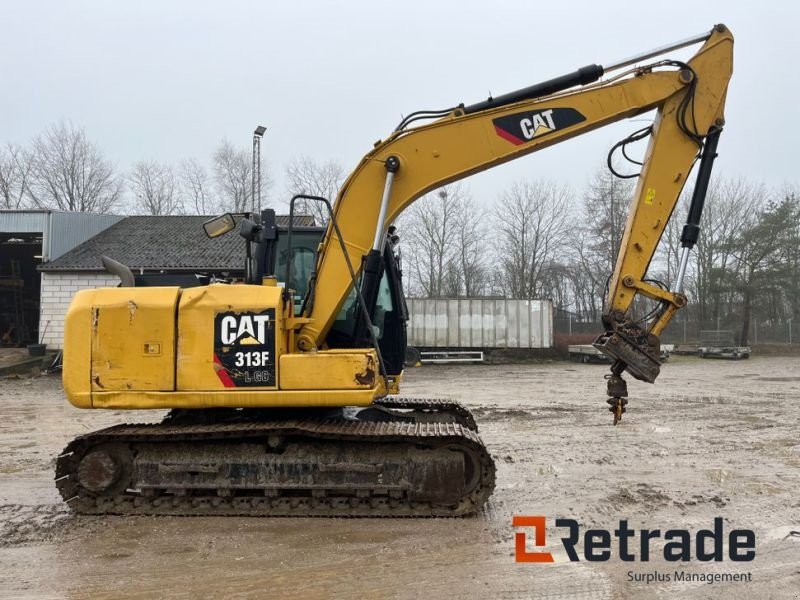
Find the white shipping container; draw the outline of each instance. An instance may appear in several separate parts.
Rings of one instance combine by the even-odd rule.
[[[410,298],[406,300],[409,308],[408,341],[409,345],[420,348],[551,348],[553,342],[552,303],[546,300],[486,299],[479,298],[456,299]]]

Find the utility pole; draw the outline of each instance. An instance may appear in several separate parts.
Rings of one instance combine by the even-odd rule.
[[[261,139],[266,131],[266,127],[260,125],[255,128],[253,136],[252,169],[252,212],[259,215],[262,207],[261,200]]]

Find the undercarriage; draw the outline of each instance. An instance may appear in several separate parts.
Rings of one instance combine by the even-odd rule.
[[[56,483],[63,498],[74,511],[89,514],[218,515],[378,517],[454,517],[476,513],[494,490],[495,465],[479,437],[472,415],[458,403],[438,400],[385,399],[368,408],[349,407],[331,410],[221,409],[172,411],[160,424],[119,425],[75,438],[57,460]]]

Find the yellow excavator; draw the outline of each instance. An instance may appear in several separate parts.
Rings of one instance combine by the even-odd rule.
[[[238,228],[247,241],[246,283],[191,287],[122,287],[81,291],[74,298],[66,315],[63,381],[68,400],[76,407],[98,409],[170,409],[162,423],[118,425],[75,438],[57,459],[56,485],[67,504],[76,512],[98,514],[381,516],[458,516],[477,512],[494,490],[495,466],[478,434],[472,414],[455,401],[398,398],[406,346],[406,314],[393,222],[414,200],[441,186],[609,124],[655,110],[654,123],[616,144],[615,149],[650,136],[602,316],[605,330],[594,345],[614,360],[608,380],[608,400],[616,424],[625,410],[627,392],[623,372],[652,383],[659,373],[659,334],[687,299],[681,292],[690,251],[697,240],[701,214],[724,117],[723,112],[732,66],[733,38],[726,26],[718,25],[708,32],[607,65],[589,65],[569,74],[474,104],[409,114],[386,139],[376,143],[345,182],[332,206],[327,199],[300,195],[290,201],[290,216],[299,200],[321,202],[331,218],[324,232],[294,225],[277,228],[273,210],[237,218],[227,213],[203,225],[211,238]],[[687,221],[683,229],[680,268],[673,290],[646,279],[647,269],[696,160],[700,165]],[[692,44],[703,44],[687,63],[661,56]],[[657,306],[645,319],[634,317],[632,303],[641,295]]]

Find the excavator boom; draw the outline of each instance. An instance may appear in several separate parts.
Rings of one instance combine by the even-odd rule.
[[[622,282],[627,275],[641,282],[696,158],[703,139],[712,128],[722,128],[725,97],[732,70],[733,35],[723,25],[705,35],[705,44],[686,65],[665,60],[633,70],[627,77],[542,97],[536,95],[559,87],[558,79],[475,105],[455,108],[447,116],[418,128],[397,130],[368,153],[344,184],[333,209],[353,264],[360,265],[381,232],[408,206],[424,194],[439,187],[607,125],[657,109],[653,131],[631,208],[609,294],[609,303],[613,312],[626,313],[636,293]],[[314,307],[297,340],[300,351],[322,346],[333,320],[352,285],[334,230],[329,225],[319,260]],[[589,80],[605,71],[595,64],[563,78],[560,85]],[[386,189],[386,181],[391,181],[388,203],[384,208],[379,191]],[[701,41],[701,35],[686,41]]]

